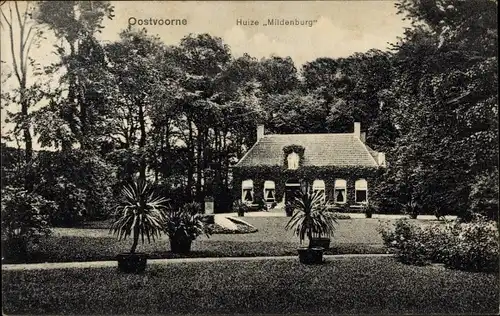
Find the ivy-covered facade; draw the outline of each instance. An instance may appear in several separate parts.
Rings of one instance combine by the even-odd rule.
[[[300,134],[278,135],[264,135],[262,127],[258,128],[257,142],[233,169],[233,187],[235,199],[244,201],[249,204],[260,204],[264,203],[282,205],[291,197],[294,190],[307,188],[311,190],[320,191],[328,202],[337,204],[347,207],[357,207],[373,202],[376,196],[375,191],[379,177],[385,168],[385,154],[374,151],[364,143],[364,136],[360,131],[360,123],[354,123],[354,133],[332,134]]]

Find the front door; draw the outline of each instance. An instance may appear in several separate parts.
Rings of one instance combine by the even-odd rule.
[[[285,210],[288,216],[293,211],[287,207],[290,204],[294,201],[296,196],[300,193],[301,188],[300,181],[290,180],[286,182],[285,187]]]

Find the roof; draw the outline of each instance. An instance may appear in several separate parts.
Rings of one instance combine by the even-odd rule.
[[[283,165],[284,161],[283,147],[290,145],[300,145],[305,148],[303,166],[341,166],[345,167],[350,166],[378,167],[376,158],[378,153],[367,146],[357,137],[351,133],[343,133],[341,134],[273,134],[265,135],[255,143],[255,144],[236,165],[236,167],[241,167],[265,165]]]

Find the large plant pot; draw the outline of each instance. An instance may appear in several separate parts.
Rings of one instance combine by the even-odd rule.
[[[192,241],[191,239],[183,238],[171,238],[170,240],[171,252],[176,253],[186,253],[190,252],[191,248]]]
[[[143,253],[122,253],[117,255],[118,267],[121,272],[128,273],[139,273],[143,272],[146,268],[147,262],[147,254]]]
[[[238,211],[237,213],[239,217],[244,217],[244,211]]]
[[[293,214],[293,209],[291,208],[285,208],[285,212],[287,217],[291,217]]]
[[[323,263],[323,254],[324,248],[320,247],[316,247],[314,248],[300,248],[298,249],[299,257],[299,261],[304,264],[319,264]]]
[[[326,250],[330,248],[330,242],[331,242],[330,238],[312,238],[309,245],[310,245],[311,248],[320,247],[325,249]]]

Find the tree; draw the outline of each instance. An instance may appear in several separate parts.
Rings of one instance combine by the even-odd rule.
[[[303,84],[306,91],[313,91],[319,88],[322,89],[330,89],[334,87],[336,82],[340,79],[340,73],[339,64],[338,60],[332,58],[322,57],[310,62],[305,63],[302,67],[301,71],[303,78]]]
[[[479,194],[471,192],[474,184],[484,172],[493,172],[498,166],[498,120],[496,44],[497,40],[496,19],[492,16],[497,4],[489,0],[468,2],[456,1],[409,1],[403,0],[396,6],[413,21],[414,28],[407,30],[404,38],[395,45],[395,61],[396,79],[393,84],[393,95],[395,102],[392,112],[394,122],[402,136],[396,143],[394,154],[395,166],[414,192],[419,192],[422,207],[445,213],[455,211],[465,217],[471,206],[471,197]],[[479,27],[475,26],[475,21],[480,21]]]
[[[273,56],[269,58],[263,58],[260,62],[260,69],[258,74],[258,78],[262,85],[262,91],[267,94],[284,94],[297,88],[299,83],[297,74],[297,70],[292,59],[289,56],[285,58],[276,56]]]
[[[36,72],[39,65],[30,56],[30,52],[33,45],[37,45],[42,36],[43,31],[33,23],[32,16],[34,8],[32,2],[29,1],[23,4],[26,8],[21,9],[18,2],[9,2],[6,10],[5,7],[0,7],[2,18],[0,21],[2,29],[7,28],[9,36],[10,54],[14,76],[17,82],[17,86],[13,94],[5,95],[10,103],[16,103],[20,105],[21,109],[20,113],[11,114],[10,117],[16,125],[14,132],[22,131],[22,136],[25,146],[25,161],[26,167],[24,188],[30,193],[33,188],[33,175],[28,166],[31,164],[33,157],[33,149],[29,111],[29,107],[39,101],[39,96],[36,95],[36,86],[28,82],[28,77]]]
[[[47,26],[54,33],[56,37],[64,41],[62,45],[56,45],[56,50],[62,61],[51,68],[53,74],[62,67],[66,69],[66,74],[62,76],[61,83],[67,86],[67,95],[57,106],[63,108],[58,112],[67,123],[75,139],[84,150],[94,144],[94,138],[88,134],[98,129],[92,119],[102,117],[101,113],[94,115],[91,111],[107,108],[102,104],[105,103],[102,90],[106,88],[109,76],[103,73],[103,67],[106,63],[103,49],[93,36],[103,28],[101,24],[105,18],[113,19],[113,8],[108,1],[39,1],[37,9],[34,16],[39,24]],[[73,144],[67,142],[72,138],[66,138],[62,144],[63,150],[69,150]]]
[[[112,72],[116,82],[117,97],[113,104],[116,110],[112,121],[115,140],[119,141],[119,147],[136,155],[138,166],[138,171],[142,180],[146,180],[147,162],[147,154],[151,136],[149,130],[148,122],[153,122],[153,128],[157,128],[156,132],[160,132],[159,128],[161,123],[169,123],[165,121],[167,113],[172,112],[169,106],[174,104],[174,92],[178,90],[175,88],[174,73],[167,60],[167,48],[159,41],[158,37],[149,36],[145,29],[138,31],[127,29],[120,34],[121,40],[106,47],[112,67]]]
[[[181,83],[184,92],[179,101],[184,115],[182,119],[184,123],[184,135],[183,139],[188,149],[189,156],[187,180],[187,194],[191,195],[191,188],[195,185],[196,200],[201,202],[203,195],[203,170],[207,168],[209,162],[206,155],[211,125],[215,123],[215,113],[221,100],[216,85],[221,74],[227,67],[231,59],[229,47],[223,43],[222,39],[205,34],[195,35],[191,34],[181,39],[178,52],[178,59],[185,73]]]

